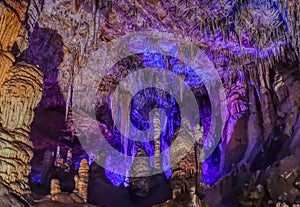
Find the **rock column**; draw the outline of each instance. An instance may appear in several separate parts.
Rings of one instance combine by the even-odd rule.
[[[18,37],[22,31],[22,21],[24,21],[28,5],[28,1],[21,1],[5,0],[0,3],[0,176],[1,184],[7,188],[11,194],[16,195],[26,203],[30,200],[30,189],[28,183],[28,178],[31,168],[29,163],[33,156],[32,150],[33,146],[29,138],[30,126],[34,117],[34,109],[42,98],[42,88],[43,80],[42,75],[37,67],[23,62],[16,63],[14,53],[12,52],[14,44],[17,44]]]

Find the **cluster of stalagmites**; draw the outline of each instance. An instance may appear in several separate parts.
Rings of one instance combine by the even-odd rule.
[[[62,203],[87,203],[87,193],[88,187],[89,173],[89,169],[88,160],[84,159],[80,161],[80,165],[78,170],[78,174],[74,177],[75,184],[75,188],[72,193],[62,192],[61,190],[60,181],[57,179],[53,179],[51,180],[50,189],[50,195],[40,201],[36,201],[36,203],[41,202],[46,202],[50,200]],[[61,167],[60,158],[56,159],[56,166]]]
[[[174,138],[175,142],[171,144],[170,155],[170,161],[172,169],[172,174],[170,180],[170,184],[173,194],[173,198],[165,203],[157,206],[202,206],[201,202],[196,192],[201,181],[202,169],[202,164],[204,160],[204,152],[202,143],[203,135],[203,129],[198,123],[193,129],[190,125],[190,121],[184,117],[180,129],[175,133]],[[161,140],[160,138],[162,129],[161,128],[160,117],[158,113],[155,113],[153,122],[154,126],[154,154],[153,167],[151,167],[149,159],[146,159],[148,156],[144,149],[140,148],[138,150],[131,168],[130,177],[130,187],[138,196],[146,197],[153,186],[157,185],[156,181],[161,182],[158,177],[152,176],[150,174],[158,174],[159,176],[162,171],[161,158]]]
[[[171,147],[170,154],[171,164],[174,159],[179,159],[181,160],[172,167],[172,174],[170,180],[171,187],[173,190],[173,201],[180,206],[200,206],[202,205],[196,192],[198,187],[201,181],[202,169],[202,164],[204,160],[204,154],[202,142],[203,136],[203,128],[198,124],[192,129],[188,120],[184,116],[180,130],[175,133],[174,138],[175,142],[178,141],[174,147]]]

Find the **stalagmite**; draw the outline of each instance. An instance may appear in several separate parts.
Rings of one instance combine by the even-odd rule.
[[[262,160],[269,160],[265,155],[266,150],[256,157],[256,150],[260,150],[260,143],[267,148],[273,148],[273,143],[266,143],[264,139],[273,141],[270,133],[263,135],[265,131],[281,134],[286,132],[280,128],[288,124],[288,135],[293,134],[297,129],[290,117],[297,116],[299,101],[293,98],[296,87],[289,91],[290,85],[282,82],[282,78],[275,74],[275,84],[272,89],[273,69],[280,61],[292,62],[298,54],[293,51],[299,49],[298,37],[289,37],[297,35],[299,6],[296,1],[269,1],[262,2],[249,0],[229,1],[160,1],[156,0],[136,1],[113,1],[113,12],[109,12],[108,4],[102,0],[93,0],[89,1],[75,0],[75,10],[67,5],[70,1],[57,0],[46,3],[41,22],[36,26],[55,31],[62,37],[63,49],[63,60],[53,60],[53,70],[43,69],[46,76],[52,75],[59,65],[59,74],[65,74],[74,59],[82,64],[82,81],[89,82],[98,71],[88,69],[106,64],[110,65],[111,56],[105,54],[105,49],[115,51],[114,41],[125,34],[130,35],[134,32],[145,32],[145,37],[153,31],[157,34],[162,31],[173,34],[181,41],[197,45],[207,55],[219,74],[222,82],[228,86],[228,108],[224,109],[224,122],[231,117],[231,121],[227,122],[222,136],[224,144],[217,147],[204,169],[205,173],[213,171],[209,176],[217,179],[219,167],[236,157],[251,166],[253,159]],[[192,61],[193,51],[186,50],[183,57],[182,51],[177,51],[179,47],[169,44],[170,38],[160,47],[172,52],[169,57],[153,56],[150,53],[160,53],[154,45],[158,42],[145,40],[141,45],[148,51],[140,54],[135,54],[116,63],[103,80],[105,87],[101,92],[101,104],[108,104],[113,90],[124,77],[138,68],[161,66],[176,73],[181,79],[177,86],[181,101],[185,100],[184,83],[189,84],[199,102],[207,96],[206,90],[199,89],[202,83],[194,82],[200,80],[183,64],[188,58]],[[200,184],[204,154],[202,141],[203,131],[200,125],[196,125],[194,134],[189,131],[188,121],[182,116],[184,130],[176,133],[174,138],[183,141],[171,149],[173,154],[183,159],[174,167],[171,179],[175,199],[177,192],[189,192],[194,203],[195,183]],[[154,142],[154,169],[160,169],[169,164],[167,159],[160,160],[160,149],[166,149],[166,145],[173,140],[171,135],[175,126],[171,121],[178,123],[177,114],[165,122],[166,130],[160,139],[161,125],[159,118],[154,120],[154,140],[147,146],[145,151],[153,153],[151,148]],[[120,123],[121,140],[117,139],[120,133],[114,133],[114,127],[105,126],[107,138],[127,154],[127,150],[131,150],[133,156],[137,146],[132,147],[128,130],[128,111],[126,107],[116,115]],[[1,78],[7,75],[7,71],[16,63],[11,51],[1,48],[0,56]],[[2,113],[3,123],[8,123],[27,114],[22,109],[30,104],[21,102],[14,105],[15,115],[6,110]],[[115,107],[111,111],[98,107],[101,125],[111,125],[110,112],[115,117]],[[204,115],[203,123],[208,131],[210,121],[208,116],[214,118],[216,114],[210,109],[209,104],[203,103],[205,106],[200,116]],[[70,58],[64,48],[70,48],[74,42],[80,44],[80,54]],[[126,37],[119,46],[116,56],[124,53],[123,49],[135,49],[134,41],[128,46]],[[142,173],[152,170],[147,162],[140,163],[136,158],[134,167]],[[249,81],[247,72],[249,72],[256,89],[262,89],[257,94],[258,98],[254,98],[254,89],[249,89],[244,83]],[[116,100],[117,106],[128,106],[129,98],[121,94]],[[146,96],[155,94],[150,91],[142,95],[136,106],[141,107],[147,102]],[[85,184],[79,175],[75,178],[77,192]],[[167,77],[166,70],[162,73],[164,82],[157,84],[163,86],[174,79]],[[246,76],[237,78],[230,76],[231,72],[239,70]],[[94,36],[76,34],[82,23],[88,25],[81,34],[90,34]],[[168,102],[169,96],[163,97],[165,93],[160,91],[158,101]],[[232,157],[220,161],[220,154],[232,152]],[[13,157],[17,152],[5,148],[1,151]],[[53,42],[51,38],[43,36],[37,42]],[[68,90],[68,81],[61,81],[62,90]],[[204,62],[203,67],[193,68],[194,72],[201,72],[207,66]],[[212,131],[220,121],[211,119]],[[210,96],[211,107],[220,104]],[[254,102],[258,107],[249,109],[248,102]],[[219,140],[205,140],[205,144],[210,145]],[[25,51],[22,45],[13,41],[11,45],[20,45],[20,50]],[[91,87],[82,96],[90,97]],[[242,114],[242,125],[235,123]],[[143,60],[136,61],[134,56],[143,56]],[[3,18],[0,22],[14,26]],[[92,51],[92,46],[99,47],[99,51]],[[195,144],[196,139],[195,149],[189,149],[190,144]],[[279,66],[284,68],[284,74],[290,70],[284,66]],[[69,86],[68,106],[71,95]],[[55,9],[49,8],[49,4],[55,5]],[[229,135],[232,131],[237,131],[234,136]],[[247,101],[248,91],[252,97]],[[41,36],[40,30],[33,32]],[[213,164],[217,170],[209,169]],[[33,59],[40,59],[38,53]],[[21,2],[14,0],[4,0],[12,2]],[[99,34],[102,41],[97,42]],[[85,97],[79,104],[86,102]],[[263,121],[258,119],[261,113]],[[90,132],[87,126],[85,133]],[[27,37],[19,32],[19,36]],[[10,167],[7,172],[14,171]],[[277,2],[282,6],[277,8]],[[207,76],[201,76],[205,81]],[[277,117],[273,118],[272,111]],[[192,116],[199,115],[192,112]],[[197,181],[192,181],[197,176]],[[152,78],[149,82],[155,82]],[[142,81],[138,85],[144,85]],[[22,123],[22,117],[18,123]],[[277,155],[271,158],[277,159]],[[167,177],[172,173],[166,173]],[[139,184],[145,181],[141,179]]]
[[[50,185],[51,191],[50,189],[50,194],[53,195],[57,194],[61,192],[61,189],[59,180],[55,179],[52,179],[51,182],[51,187]]]
[[[42,87],[43,81],[42,74],[37,67],[23,62],[16,63],[13,50],[15,43],[19,46],[19,50],[24,52],[28,47],[28,41],[25,40],[27,35],[26,29],[22,28],[22,23],[26,24],[30,17],[26,18],[26,13],[29,5],[27,1],[1,1],[0,4],[0,113],[0,165],[0,183],[9,189],[9,194],[13,194],[18,196],[25,203],[31,200],[30,189],[28,183],[28,177],[31,168],[29,163],[33,156],[32,147],[32,143],[29,138],[30,126],[33,120],[34,115],[33,111],[41,99],[42,95]],[[7,199],[1,196],[2,201]]]
[[[149,176],[151,172],[151,168],[150,163],[148,159],[139,159],[148,157],[146,152],[141,148],[139,148],[136,155],[134,159],[134,161],[131,167],[130,174],[130,185],[132,190],[136,192],[136,194],[141,195],[139,196],[144,196],[148,194],[150,190],[150,180]]]
[[[203,163],[205,159],[205,155],[203,147],[203,142],[204,132],[203,127],[199,124],[198,123],[195,127],[194,131],[195,135],[196,147],[195,145],[196,150],[196,154],[197,168],[197,186],[200,184],[202,176],[202,169]]]
[[[73,192],[78,193],[79,185],[78,186],[79,181],[78,183],[79,179],[78,175],[75,175],[74,177],[75,187]]]
[[[43,177],[41,178],[42,184],[43,184],[47,182],[47,177],[48,179],[49,174],[48,174],[50,169],[53,165],[54,160],[55,156],[54,158],[54,153],[48,150],[44,153],[43,162],[43,167],[41,175]]]
[[[79,169],[78,170],[78,177],[77,177],[73,179],[77,180],[76,185],[76,189],[75,189],[83,199],[85,203],[87,202],[88,190],[89,171],[89,169],[88,160],[84,159],[82,160],[81,160]]]
[[[54,165],[55,163],[55,166],[59,167],[63,166],[64,162],[62,157],[60,153],[60,146],[57,146],[57,148],[55,161]]]
[[[159,113],[155,113],[154,118],[154,147],[155,151],[154,160],[154,169],[160,170],[161,169],[160,162],[160,145],[161,139],[160,141],[161,127],[160,118]]]
[[[67,153],[67,162],[68,164],[72,164],[72,149],[69,149]]]
[[[174,139],[179,139],[180,141],[178,145],[171,149],[171,157],[175,158],[179,157],[182,159],[176,165],[172,167],[171,186],[173,190],[173,199],[178,200],[178,194],[184,194],[187,189],[190,193],[190,205],[195,206],[197,205],[198,199],[196,193],[196,188],[201,180],[202,170],[202,164],[204,160],[204,154],[202,142],[203,134],[203,129],[198,123],[192,131],[188,120],[184,116],[183,118],[181,128],[174,136]],[[196,143],[196,147],[190,147],[195,145]]]

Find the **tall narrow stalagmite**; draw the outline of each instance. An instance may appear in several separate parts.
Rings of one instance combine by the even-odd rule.
[[[78,170],[78,176],[74,178],[76,179],[74,180],[78,182],[76,182],[75,191],[77,191],[84,201],[85,203],[87,202],[88,190],[89,171],[88,159],[84,159],[82,160],[81,160],[79,169]]]
[[[183,117],[181,129],[175,133],[174,138],[179,140],[178,145],[171,149],[171,156],[175,158],[180,157],[181,159],[176,165],[172,167],[171,186],[173,190],[173,198],[175,201],[182,202],[179,198],[184,196],[189,191],[189,198],[185,198],[186,202],[189,202],[189,205],[193,206],[197,206],[199,200],[196,194],[197,183],[200,182],[202,173],[202,164],[204,160],[204,154],[202,142],[203,135],[203,131],[202,127],[198,123],[192,131],[188,120],[184,117]],[[186,204],[181,203],[182,206]],[[195,145],[197,147],[191,147]]]
[[[159,113],[155,113],[154,120],[154,145],[155,150],[154,159],[154,169],[156,170],[160,170],[161,166],[160,159],[160,142],[161,126]]]
[[[203,140],[204,134],[203,127],[199,124],[197,124],[194,131],[195,135],[196,147],[195,145],[196,151],[195,149],[196,153],[197,169],[197,185],[199,185],[202,179],[202,168],[205,157],[205,155],[203,147]]]
[[[148,159],[143,159],[147,157],[149,157],[148,156],[144,149],[140,148],[139,148],[136,155],[130,171],[130,182],[131,190],[132,190],[138,195],[142,196],[146,196],[150,191],[151,185],[149,176],[151,172],[150,160]]]

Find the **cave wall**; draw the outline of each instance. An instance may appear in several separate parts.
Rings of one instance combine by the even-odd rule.
[[[255,160],[257,164],[253,163],[252,168],[257,169],[266,167],[276,160],[288,155],[293,152],[289,150],[289,143],[293,140],[298,139],[295,133],[297,130],[296,122],[299,112],[299,94],[292,92],[295,88],[299,88],[299,72],[297,66],[285,64],[279,64],[269,72],[268,70],[262,71],[255,77],[250,77],[247,71],[240,73],[229,78],[229,82],[231,89],[236,87],[235,81],[244,87],[244,89],[233,90],[228,91],[228,116],[223,137],[223,158],[222,163],[227,164],[227,169],[221,169],[226,173],[232,164],[251,164]],[[238,150],[233,149],[238,146]]]
[[[5,202],[0,205],[7,206],[23,206],[31,201],[31,192],[28,184],[31,167],[29,163],[33,156],[33,146],[29,136],[31,122],[33,121],[34,115],[34,110],[42,96],[42,86],[43,82],[42,75],[37,66],[21,61],[16,61],[21,54],[25,50],[24,45],[26,46],[26,38],[28,38],[27,29],[22,25],[27,19],[33,20],[26,13],[30,3],[26,1],[2,1],[0,4],[0,52],[1,59],[0,68],[1,73],[0,78],[0,109],[1,113],[0,118],[0,135],[1,143],[0,147],[1,157],[0,161],[1,169],[0,175],[1,179],[2,190],[1,199]]]

